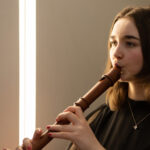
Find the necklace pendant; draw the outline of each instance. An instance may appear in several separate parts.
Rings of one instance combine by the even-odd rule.
[[[138,125],[135,125],[133,127],[135,131],[138,127],[136,126]]]

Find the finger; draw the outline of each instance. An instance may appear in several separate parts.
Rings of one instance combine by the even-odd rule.
[[[3,148],[3,150],[11,150],[8,148]]]
[[[78,106],[69,106],[68,108],[64,110],[65,112],[69,111],[75,113],[78,117],[82,119],[85,118],[83,114],[83,113],[82,109]]]
[[[47,134],[52,138],[57,138],[64,139],[72,141],[73,139],[71,138],[73,138],[72,134],[71,134],[67,132],[51,132]]]
[[[75,105],[71,106],[68,106],[64,111],[64,112],[69,111],[70,108],[75,107]],[[75,111],[72,110],[73,114]],[[71,110],[70,109],[70,111],[71,111]]]
[[[17,148],[16,146],[16,150],[23,150],[23,147],[19,146]],[[7,148],[7,150],[8,150],[8,149]]]
[[[28,138],[24,138],[23,143],[23,149],[28,150],[32,150],[32,144],[30,139]]]
[[[41,128],[37,128],[34,133],[32,140],[38,140],[41,136],[43,132]]]
[[[59,114],[56,119],[57,122],[64,120],[67,120],[71,123],[75,124],[79,118],[73,113],[68,111],[69,112],[64,112]]]
[[[49,129],[51,133],[52,131],[55,132],[73,132],[74,130],[73,126],[69,124],[70,125],[49,125]]]

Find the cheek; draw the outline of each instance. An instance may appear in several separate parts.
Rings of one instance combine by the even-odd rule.
[[[140,63],[142,67],[143,63],[143,57],[141,52],[137,53],[134,54],[135,61],[136,59],[135,63],[138,63],[140,66]]]
[[[130,56],[129,60],[130,60],[134,63],[132,63],[134,66],[136,70],[137,68],[137,71],[140,71],[142,69],[143,63],[143,57],[141,51],[140,52],[136,52],[131,55]]]
[[[109,55],[111,63],[113,62],[113,52],[111,51],[110,50]]]

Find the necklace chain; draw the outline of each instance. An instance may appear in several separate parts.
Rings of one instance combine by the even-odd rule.
[[[133,118],[134,124],[133,128],[136,130],[137,129],[139,124],[143,122],[146,118],[150,116],[150,113],[149,113],[139,121],[137,122],[136,122],[132,109],[130,104],[128,100],[128,103],[132,117]]]

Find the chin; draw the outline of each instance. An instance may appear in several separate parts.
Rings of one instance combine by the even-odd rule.
[[[127,83],[129,81],[120,79],[117,81],[122,82],[126,82]]]
[[[119,80],[119,82],[129,82],[135,80],[135,78],[130,76],[131,77],[127,76],[121,76]]]
[[[126,76],[122,75],[121,75],[120,79],[117,81],[122,82],[129,82],[130,80],[130,78]]]

